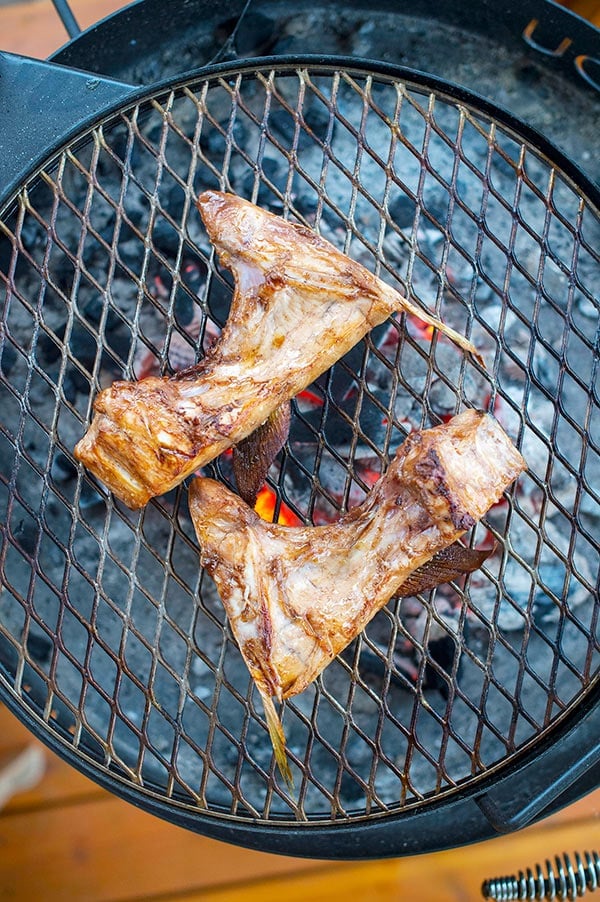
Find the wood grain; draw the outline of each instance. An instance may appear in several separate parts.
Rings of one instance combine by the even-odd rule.
[[[585,831],[582,824],[563,829],[525,832],[515,837],[471,846],[459,852],[442,852],[430,855],[361,864],[345,864],[320,872],[297,874],[292,882],[285,879],[275,879],[246,886],[231,886],[189,894],[183,898],[188,902],[227,902],[282,902],[346,902],[353,899],[372,902],[389,902],[393,900],[418,900],[422,902],[458,902],[481,899],[481,885],[485,879],[516,873],[541,861],[565,844],[567,849],[585,848],[581,841]]]
[[[5,815],[0,818],[0,900],[59,900],[84,898],[90,902],[119,899],[151,898],[155,895],[172,894],[214,888],[233,878],[242,882],[291,873],[308,866],[293,859],[237,848],[191,833],[146,814],[104,792],[101,798]]]
[[[33,0],[33,2],[19,3],[0,9],[0,49],[40,59],[46,58],[70,39],[50,0]],[[125,5],[121,0],[70,0],[70,5],[81,28],[85,29]]]
[[[43,780],[38,786],[14,798],[0,813],[0,900],[18,901],[79,899],[100,900],[150,898],[156,895],[215,887],[232,878],[244,881],[292,873],[311,867],[326,868],[326,863],[301,860],[241,849],[191,833],[143,812],[102,789],[44,747],[47,767]],[[21,749],[32,743],[42,746],[6,708],[0,705],[0,759],[7,761]]]
[[[564,848],[569,850],[586,848],[586,824],[580,824],[532,829],[511,837],[474,845],[461,850],[362,864],[345,864],[331,867],[325,871],[296,874],[293,881],[279,878],[248,885],[233,885],[186,895],[185,902],[252,902],[259,898],[263,902],[346,902],[353,899],[372,902],[389,902],[393,900],[418,900],[422,902],[458,902],[481,899],[481,886],[484,880],[517,872],[544,860]]]
[[[531,865],[557,853],[600,846],[600,790],[529,829],[462,849],[408,858],[360,863],[337,863],[299,859],[249,851],[196,835],[150,815],[108,793],[45,748],[48,765],[44,779],[39,786],[13,799],[0,814],[0,902],[57,901],[67,899],[101,902],[180,899],[189,902],[263,902],[346,901],[349,896],[374,902],[407,899],[435,902],[478,899],[480,883],[486,878]],[[0,705],[0,757],[6,759],[35,740],[8,710]]]

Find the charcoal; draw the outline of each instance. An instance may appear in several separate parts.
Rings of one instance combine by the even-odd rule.
[[[31,217],[27,217],[24,222],[21,234],[23,245],[26,249],[31,250],[46,243],[46,230],[41,224]]]
[[[411,227],[414,221],[416,213],[416,206],[413,200],[407,194],[402,194],[395,197],[392,202],[388,204],[388,209],[390,218],[394,224],[403,229]]]
[[[176,322],[182,327],[189,325],[193,319],[197,306],[191,293],[183,288],[182,286],[178,286],[175,296],[173,309]]]
[[[81,322],[74,322],[70,337],[70,344],[76,351],[78,360],[88,369],[92,369],[98,350],[96,339],[90,331]],[[56,337],[48,333],[41,333],[37,345],[38,352],[41,365],[48,365],[56,362],[64,353],[63,341],[65,334],[65,328],[64,324],[56,328]]]
[[[273,25],[266,17],[249,9],[245,14],[232,16],[218,23],[214,29],[213,38],[215,46],[219,48],[217,56],[221,59],[233,59],[244,47],[243,56],[259,55],[255,48],[262,42],[268,40],[268,36],[271,32]],[[266,34],[262,36],[260,31],[261,23],[266,29]]]
[[[330,132],[330,112],[323,104],[315,102],[304,109],[303,114],[304,121],[312,133],[311,137],[311,141],[315,139],[318,141],[324,142],[327,138],[332,139],[335,132],[335,122]]]
[[[179,223],[182,221],[185,202],[185,194],[183,190],[177,183],[173,183],[166,192],[166,197],[162,202],[163,208],[167,211],[174,222]]]
[[[94,325],[98,325],[102,317],[105,307],[105,302],[103,298],[99,293],[96,293],[88,298],[82,306],[82,314],[86,322]]]
[[[77,473],[77,468],[72,459],[59,450],[53,457],[51,468],[52,478],[58,483],[62,483],[74,479]]]
[[[426,192],[425,198],[423,206],[429,216],[438,224],[444,227],[448,219],[450,199],[450,195],[442,189],[433,188],[435,189]]]
[[[446,701],[449,697],[449,686],[454,680],[453,666],[457,651],[457,645],[452,636],[446,635],[428,642],[427,649],[427,658],[423,681],[423,690],[436,689]]]
[[[207,305],[211,316],[214,321],[221,326],[225,324],[231,303],[233,285],[233,281],[230,273],[226,271],[211,279],[207,295]]]
[[[261,162],[261,178],[259,182],[256,202],[259,206],[281,214],[283,207],[282,201],[269,185],[262,180],[262,176],[267,179],[281,195],[285,194],[287,179],[287,173],[277,161],[266,156]],[[249,170],[243,178],[240,189],[241,196],[250,198],[252,196],[256,178],[255,173]]]
[[[446,419],[465,405],[488,408],[520,443],[531,468],[467,539],[499,548],[465,583],[387,605],[317,684],[284,706],[289,748],[312,772],[301,784],[306,814],[327,818],[333,789],[341,806],[360,810],[367,782],[371,810],[398,804],[400,790],[410,803],[471,778],[474,770],[501,762],[509,743],[527,743],[547,717],[553,677],[560,672],[560,711],[575,700],[595,661],[593,595],[598,569],[600,444],[595,355],[598,224],[592,206],[580,215],[580,199],[568,180],[554,179],[552,205],[547,206],[549,164],[528,152],[524,169],[538,193],[520,181],[514,145],[497,128],[493,145],[485,138],[485,120],[464,121],[458,154],[449,149],[457,136],[458,113],[440,96],[426,119],[427,96],[407,88],[392,149],[386,115],[393,115],[399,96],[374,79],[370,96],[382,116],[342,80],[332,107],[352,125],[329,123],[330,110],[308,83],[299,119],[273,96],[264,136],[259,134],[266,107],[259,83],[240,88],[247,108],[231,119],[231,80],[207,92],[199,143],[196,117],[203,104],[174,96],[169,117],[152,108],[136,122],[144,141],[122,119],[102,130],[105,143],[94,177],[110,201],[94,199],[83,218],[53,207],[56,196],[43,179],[29,188],[28,212],[19,244],[2,237],[0,263],[8,299],[0,362],[2,377],[2,509],[16,487],[2,567],[15,603],[0,606],[0,656],[15,672],[20,665],[15,650],[28,618],[29,654],[37,662],[54,661],[48,636],[35,623],[56,624],[62,610],[61,639],[78,664],[56,651],[55,691],[25,662],[21,673],[41,711],[48,691],[79,704],[77,743],[92,757],[175,798],[237,813],[269,796],[270,813],[294,816],[291,802],[267,786],[272,762],[270,744],[245,665],[227,630],[222,604],[200,561],[187,508],[185,484],[133,514],[74,463],[70,452],[87,424],[96,390],[117,378],[170,372],[202,357],[227,320],[233,291],[232,275],[215,257],[191,196],[210,186],[235,190],[269,208],[317,225],[322,235],[461,332],[468,328],[489,369],[478,368],[441,335],[406,314],[380,326],[294,401],[290,438],[270,468],[266,482],[304,522],[326,526],[361,502],[410,431]],[[298,49],[312,29],[325,50],[363,50],[431,55],[427,27],[399,35],[382,21],[353,12],[340,30],[339,12],[285,11],[266,28],[259,13],[246,15],[235,41],[246,55],[272,47]],[[81,209],[97,183],[71,168],[60,189]],[[454,79],[469,73],[481,45],[442,55]],[[489,63],[488,81],[507,97],[515,74]],[[205,472],[233,484],[231,454],[225,454]],[[295,111],[299,86],[293,74],[280,93]],[[532,89],[538,76],[519,60],[518,78]],[[124,184],[122,166],[131,145],[135,174]],[[56,706],[62,731],[73,727],[73,712]],[[298,120],[297,171],[289,182],[292,144]],[[45,261],[48,226],[54,215],[57,237]],[[579,234],[561,224],[580,216],[583,241],[574,249]],[[26,565],[39,543],[44,546],[37,569]],[[93,153],[75,148],[87,174]],[[496,689],[521,692],[516,706]],[[194,58],[190,38],[181,37],[189,61]],[[327,75],[313,79],[327,97]],[[366,114],[365,142],[355,142]],[[35,517],[43,498],[43,523]]]
[[[239,56],[243,57],[265,55],[271,51],[276,37],[276,23],[273,18],[254,11],[248,11],[243,17],[235,33],[234,46]],[[224,35],[230,34],[236,26],[237,20],[232,19],[221,25],[216,35],[219,40],[223,40]]]
[[[10,375],[11,371],[17,360],[17,353],[14,347],[7,341],[5,341],[0,348],[0,371],[7,379]]]
[[[65,399],[74,406],[77,402],[78,396],[85,396],[89,391],[89,380],[84,375],[77,371],[71,370],[65,376],[62,382],[62,393]]]
[[[53,641],[44,633],[40,630],[35,630],[30,628],[27,638],[27,648],[33,660],[43,664],[48,662],[51,658],[54,646]]]
[[[161,217],[157,217],[155,221],[152,233],[152,240],[155,247],[168,259],[172,259],[174,263],[181,241],[178,231],[165,219]]]
[[[320,107],[315,104],[304,113],[304,121],[308,128],[303,128],[301,122],[297,128],[296,118],[284,108],[276,109],[270,112],[268,123],[269,127],[279,139],[285,148],[291,148],[293,144],[299,152],[313,147],[315,139],[324,142],[327,138],[330,118],[328,110],[324,107]]]
[[[38,525],[34,519],[22,517],[17,524],[16,529],[13,530],[13,537],[20,547],[29,555],[33,555],[36,549],[38,543],[40,530]]]

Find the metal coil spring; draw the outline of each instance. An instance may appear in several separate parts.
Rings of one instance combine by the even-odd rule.
[[[546,874],[538,863],[533,870],[528,868],[525,872],[519,871],[518,876],[497,877],[483,882],[482,891],[484,898],[498,900],[534,900],[573,899],[584,896],[588,890],[592,891],[600,886],[600,855],[596,852],[584,852],[583,859],[579,853],[574,854],[574,864],[565,852],[561,857],[555,856],[554,866],[546,860]]]

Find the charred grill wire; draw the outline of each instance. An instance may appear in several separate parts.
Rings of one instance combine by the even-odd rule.
[[[281,826],[350,824],[390,818],[471,790],[561,726],[597,689],[600,461],[598,209],[561,166],[501,120],[428,84],[360,70],[262,65],[221,71],[157,93],[100,121],[33,175],[1,214],[0,275],[5,291],[0,349],[0,502],[2,506],[0,663],[5,690],[73,761],[86,761],[98,778],[200,830],[215,824]],[[92,397],[113,379],[173,371],[198,360],[226,322],[232,280],[217,264],[193,204],[201,189],[229,190],[311,227],[473,341],[487,362],[484,370],[410,315],[380,325],[292,404],[290,436],[266,479],[275,517],[298,523],[328,523],[364,498],[410,430],[440,423],[467,406],[493,411],[528,460],[529,470],[468,538],[472,547],[494,549],[480,571],[425,596],[392,601],[309,689],[285,705],[283,718],[298,791],[293,798],[277,778],[261,708],[209,576],[200,570],[184,485],[133,514],[110,496],[73,460],[72,449],[90,421]],[[231,454],[207,467],[207,474],[233,485]]]

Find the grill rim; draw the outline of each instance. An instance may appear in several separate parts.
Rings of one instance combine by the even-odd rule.
[[[100,110],[87,115],[67,129],[64,134],[31,160],[21,173],[6,186],[0,186],[0,218],[6,215],[19,192],[16,186],[28,181],[46,164],[51,164],[58,155],[84,137],[93,128],[103,124],[120,112],[126,112],[140,104],[160,96],[165,92],[178,91],[184,86],[216,78],[268,70],[281,74],[308,67],[317,75],[340,71],[361,76],[375,75],[393,81],[407,82],[435,92],[443,98],[470,106],[475,112],[497,120],[501,125],[524,139],[547,160],[551,161],[594,206],[600,209],[600,186],[596,184],[562,151],[541,132],[517,117],[507,109],[458,84],[419,70],[368,58],[321,54],[300,54],[283,56],[270,55],[237,61],[228,61],[205,66],[140,88],[132,88]]]
[[[600,673],[596,675],[563,714],[506,761],[501,761],[457,787],[445,790],[441,798],[433,797],[407,804],[404,808],[334,822],[310,821],[294,827],[285,821],[275,824],[240,818],[215,811],[191,810],[191,806],[173,799],[163,801],[150,790],[106,769],[79,750],[75,750],[54,729],[5,684],[4,674],[0,674],[0,699],[40,739],[67,762],[110,791],[178,825],[247,847],[307,857],[362,858],[390,856],[418,851],[448,848],[447,819],[443,816],[437,844],[432,844],[430,815],[437,819],[440,809],[454,807],[462,821],[461,807],[468,806],[470,812],[464,834],[452,841],[457,846],[498,832],[487,816],[479,810],[475,800],[507,778],[515,778],[536,766],[542,750],[555,749],[549,760],[561,757],[561,747],[586,717],[596,718],[596,736],[600,730]],[[338,71],[363,77],[371,75],[428,89],[453,102],[465,103],[477,113],[491,117],[547,158],[595,208],[600,208],[600,191],[572,161],[538,132],[502,108],[457,85],[410,68],[340,56],[301,55],[287,58],[265,57],[210,66],[137,90],[79,124],[41,160],[35,160],[21,180],[30,181],[45,166],[51,165],[64,149],[84,140],[92,129],[143,103],[190,85],[194,87],[212,79],[267,70],[282,74],[308,67],[312,74],[328,74]],[[566,805],[590,790],[579,782],[571,787],[566,797],[564,793],[544,805],[530,820]],[[9,213],[18,193],[2,201],[1,217]],[[400,821],[411,838],[396,836]],[[343,854],[339,854],[340,833],[344,835]],[[334,846],[323,854],[323,840]],[[561,761],[556,760],[556,773],[562,773]],[[600,742],[589,748],[600,754]],[[377,837],[367,835],[377,825]]]

